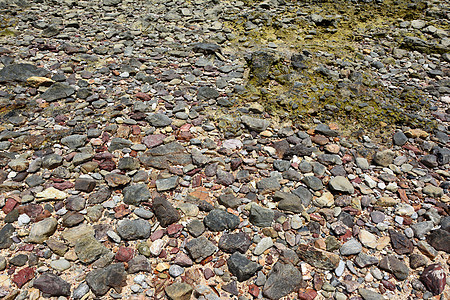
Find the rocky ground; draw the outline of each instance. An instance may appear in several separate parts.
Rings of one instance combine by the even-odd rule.
[[[0,298],[5,299],[185,299],[367,299],[450,299],[449,254],[450,250],[449,47],[449,1],[204,1],[139,1],[117,0],[89,1],[58,0],[50,1],[0,0]]]

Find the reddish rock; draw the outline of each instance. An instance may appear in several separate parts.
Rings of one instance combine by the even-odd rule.
[[[440,264],[432,264],[424,269],[420,278],[420,279],[429,291],[431,291],[434,295],[438,295],[442,293],[445,287],[446,283],[446,275],[445,271]]]
[[[206,280],[207,280],[215,276],[214,272],[209,268],[205,268],[207,269],[204,269],[203,273]]]
[[[63,181],[65,182],[56,183],[54,183],[51,185],[55,188],[59,190],[63,190],[70,189],[74,187],[74,184],[72,182],[68,181]]]
[[[150,239],[152,242],[156,240],[161,238],[166,232],[166,230],[164,229],[160,229],[156,231],[150,236]]]
[[[12,198],[8,198],[3,208],[2,209],[5,214],[7,214],[9,213],[17,206],[18,202]]]
[[[249,285],[249,292],[253,297],[258,298],[259,294],[260,294],[260,290],[259,287],[254,284],[250,284],[252,285]]]
[[[328,138],[327,138],[324,136],[320,135],[316,135],[316,136],[311,137],[311,141],[319,145],[324,145],[328,143],[329,142]]]
[[[136,92],[136,96],[135,94],[136,98],[137,98],[143,101],[150,101],[152,99],[150,95],[147,94],[142,92],[138,92],[137,94]]]
[[[396,289],[395,285],[389,281],[386,280],[382,280],[381,282],[386,289],[393,291]]]
[[[298,294],[300,300],[312,300],[316,298],[317,296],[317,292],[315,290],[311,289],[306,289],[304,290],[300,290]]]
[[[26,267],[18,272],[13,278],[13,282],[20,288],[26,283],[32,279],[34,278],[34,274],[35,268]]]
[[[116,165],[114,161],[110,160],[104,160],[100,162],[99,163],[99,168],[102,170],[111,171],[115,169],[116,167]]]
[[[142,141],[148,148],[152,148],[161,145],[166,137],[164,134],[152,134],[154,135],[149,135],[143,138]]]
[[[43,210],[42,206],[41,206],[37,204],[29,204],[27,205],[18,207],[19,214],[26,214],[32,219],[36,218],[37,216],[41,214]]]
[[[51,213],[47,210],[42,210],[44,211],[35,218],[35,222],[38,222],[51,216]]]
[[[121,246],[115,256],[115,259],[118,261],[123,262],[127,262],[131,260],[133,258],[134,254],[134,249]]]
[[[183,229],[183,225],[179,224],[175,223],[177,224],[172,224],[167,227],[167,233],[170,237],[174,236],[178,233]]]
[[[114,213],[115,218],[119,219],[124,217],[125,216],[129,215],[131,212],[131,210],[129,210],[127,205],[125,204],[120,204],[120,205],[114,208],[115,214]]]

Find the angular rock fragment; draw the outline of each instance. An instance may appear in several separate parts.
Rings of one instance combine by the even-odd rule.
[[[54,274],[50,273],[44,273],[34,281],[33,286],[38,289],[43,293],[52,296],[70,296],[70,284],[58,276]]]
[[[235,215],[219,209],[213,209],[204,219],[204,223],[207,228],[212,231],[218,232],[227,229],[233,230],[238,226],[240,222],[239,217]]]
[[[124,263],[116,263],[100,269],[96,269],[87,274],[86,281],[90,288],[93,293],[97,296],[103,296],[112,288],[119,292],[121,288],[125,282],[127,276],[125,270]]]
[[[422,273],[420,277],[421,282],[434,294],[432,295],[438,295],[442,293],[445,287],[446,283],[446,274],[444,268],[439,264],[432,264],[425,268]]]
[[[254,275],[258,271],[263,268],[260,265],[250,260],[245,256],[239,252],[235,252],[235,253],[231,255],[227,261],[228,268],[232,274],[236,276],[239,281],[244,281],[248,279]]]
[[[300,272],[296,267],[291,264],[285,264],[280,262],[276,262],[269,273],[265,285],[264,283],[263,294],[264,296],[270,299],[279,299],[289,294],[295,290],[299,287],[302,281],[302,276]]]
[[[161,225],[161,226],[166,227],[170,225],[179,221],[181,217],[177,209],[172,206],[172,204],[163,197],[156,197],[153,201],[153,210],[157,218]]]

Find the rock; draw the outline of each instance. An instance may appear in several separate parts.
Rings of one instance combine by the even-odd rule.
[[[10,224],[5,224],[0,231],[0,249],[4,249],[9,248],[12,244],[13,242],[11,238],[15,230],[15,228]]]
[[[340,260],[339,255],[330,252],[324,251],[304,244],[300,244],[296,252],[299,258],[312,266],[325,270],[333,270],[337,268]]]
[[[124,175],[116,173],[109,173],[105,175],[105,180],[110,187],[116,187],[123,186],[127,184],[131,181],[131,178],[126,175]]]
[[[240,222],[239,217],[233,214],[217,209],[213,209],[204,219],[204,224],[209,230],[217,232],[222,231],[226,229],[233,230],[238,226]]]
[[[260,227],[270,227],[272,223],[274,217],[274,213],[273,210],[261,207],[261,206],[254,204],[252,204],[250,210],[249,221],[254,225]]]
[[[345,256],[357,254],[361,252],[362,250],[362,246],[357,240],[352,238],[343,244],[340,249],[340,254]]]
[[[395,145],[402,146],[406,143],[408,139],[406,135],[402,132],[401,131],[397,131],[393,136],[393,141]]]
[[[375,235],[365,230],[361,230],[359,234],[359,239],[363,245],[367,248],[372,248],[372,249],[376,248],[377,244],[377,239]]]
[[[440,264],[433,264],[426,267],[423,271],[420,277],[420,281],[424,284],[427,289],[433,293],[433,295],[439,295],[444,291],[446,283],[446,272]]]
[[[272,268],[268,275],[266,282],[263,288],[263,295],[270,299],[279,299],[289,294],[298,288],[302,282],[302,276],[299,270],[291,264],[285,264],[278,261]]]
[[[189,254],[195,262],[199,263],[200,262],[207,257],[211,255],[217,251],[217,247],[211,242],[203,236],[198,238],[193,239],[188,242],[187,242],[185,247]]]
[[[80,261],[86,264],[90,264],[98,259],[102,256],[109,253],[109,250],[102,244],[91,234],[81,235],[75,242],[75,246],[74,249],[77,256]]]
[[[9,264],[15,266],[21,267],[25,265],[26,264],[28,260],[28,256],[24,254],[18,254],[9,260]]]
[[[220,239],[218,245],[221,250],[227,253],[233,253],[237,251],[238,251],[244,254],[247,251],[251,244],[251,241],[247,234],[243,232],[239,232],[239,233],[232,234],[228,234],[224,233]]]
[[[296,195],[292,193],[286,193],[278,191],[277,190],[273,196],[273,200],[278,202],[278,208],[281,210],[289,211],[295,213],[300,213],[304,211],[304,207],[302,203],[302,200]]]
[[[355,262],[358,267],[363,268],[367,267],[368,266],[375,265],[379,263],[379,261],[376,257],[370,256],[362,252],[361,251],[355,259]]]
[[[172,121],[168,116],[161,113],[155,113],[146,117],[147,122],[149,122],[152,126],[159,127],[164,127],[169,126],[172,122]]]
[[[382,212],[374,210],[375,211],[372,211],[370,215],[373,223],[377,224],[383,222],[385,218],[385,214]]]
[[[127,276],[125,272],[125,268],[123,263],[118,263],[116,264],[112,264],[104,268],[92,270],[86,277],[86,281],[90,288],[93,293],[97,296],[103,296],[108,292],[111,287],[117,290],[122,286],[125,281]]]
[[[193,289],[192,286],[184,282],[177,282],[167,286],[165,289],[165,291],[169,299],[176,300],[190,300]]]
[[[273,246],[273,242],[271,237],[265,237],[260,240],[256,246],[253,251],[253,254],[257,256],[260,255]]]
[[[205,226],[203,222],[197,219],[195,219],[193,220],[187,224],[186,228],[189,233],[195,238],[201,235],[205,230]]]
[[[434,225],[432,221],[426,221],[422,222],[419,222],[411,225],[411,229],[413,230],[414,234],[414,236],[420,239],[422,239],[433,229]]]
[[[228,268],[233,275],[235,275],[240,282],[247,280],[253,276],[258,271],[263,268],[260,265],[250,260],[245,256],[238,252],[236,252],[231,255],[227,261]]]
[[[236,208],[240,206],[242,204],[240,199],[235,196],[236,195],[230,194],[223,194],[218,197],[218,202],[228,208],[228,207],[232,208]]]
[[[168,169],[172,165],[180,165],[185,166],[191,164],[192,160],[191,155],[187,154],[185,149],[182,145],[177,142],[173,142],[167,144],[158,146],[149,150],[139,157],[142,164],[146,167],[153,167],[159,169]]]
[[[161,225],[161,226],[166,227],[170,225],[179,221],[181,217],[177,209],[174,208],[169,201],[168,201],[163,197],[157,197],[153,199],[153,210],[157,218]]]
[[[62,200],[66,199],[68,195],[64,192],[57,189],[53,187],[49,187],[51,188],[48,188],[43,191],[36,194],[36,201],[41,202],[41,201],[56,200]]]
[[[121,170],[130,171],[139,169],[140,165],[140,161],[135,158],[131,157],[124,157],[120,159],[117,167]]]
[[[401,261],[394,256],[393,255],[389,255],[382,258],[379,264],[379,268],[391,273],[399,280],[404,281],[402,280],[408,279],[407,278],[409,274],[409,268]]]
[[[314,191],[317,191],[323,189],[323,185],[321,180],[318,178],[314,176],[305,176],[302,180],[305,184],[308,187]]]
[[[113,138],[111,141],[110,145],[108,148],[108,150],[112,152],[118,150],[131,147],[133,144],[132,142],[126,139],[122,138]]]
[[[376,153],[374,157],[374,162],[379,165],[382,166],[386,167],[393,162],[395,155],[395,153],[391,150],[390,149],[386,150],[377,152]]]
[[[62,279],[58,276],[54,274],[50,273],[44,273],[34,281],[33,286],[38,289],[43,293],[52,296],[70,296],[70,284]]]
[[[167,191],[173,189],[177,187],[179,182],[179,177],[177,176],[172,176],[168,178],[160,179],[156,180],[156,187],[158,192]]]
[[[87,136],[85,135],[81,135],[75,134],[77,135],[72,135],[65,137],[61,139],[61,143],[66,146],[73,150],[84,146],[87,140]]]
[[[124,219],[119,222],[117,228],[117,232],[122,239],[127,240],[131,240],[146,239],[150,236],[151,226],[149,222],[141,219],[132,220],[128,219]]]
[[[442,197],[444,193],[442,188],[431,185],[426,185],[422,190],[423,193],[431,197]]]
[[[421,163],[427,167],[432,168],[436,167],[438,166],[437,157],[434,155],[424,155],[420,160]]]
[[[6,257],[0,256],[0,271],[1,271],[5,270],[7,265],[7,262],[5,258]]]
[[[78,299],[82,299],[89,291],[89,286],[84,282],[83,282],[79,284],[78,287],[75,288],[72,294],[72,298],[78,300]]]
[[[206,54],[213,54],[216,52],[220,52],[220,48],[221,48],[219,45],[211,43],[196,43],[191,45],[194,52],[198,52]]]
[[[227,186],[231,185],[235,181],[235,177],[230,173],[219,169],[216,174],[217,178],[216,181],[217,183],[222,185]]]
[[[219,95],[218,91],[211,87],[205,86],[198,88],[198,92],[197,97],[202,100],[209,99],[215,99],[219,97]]]
[[[351,194],[355,193],[354,192],[354,188],[352,184],[348,181],[348,179],[342,176],[336,176],[329,181],[329,185],[332,190],[339,192],[343,192]]]
[[[441,229],[437,229],[430,232],[431,233],[427,236],[427,240],[430,245],[434,248],[439,251],[443,251],[447,253],[450,253],[450,232]]]
[[[160,145],[163,144],[164,140],[166,137],[165,135],[161,134],[152,134],[154,135],[149,135],[145,137],[142,139],[142,143],[146,145],[149,149]]]
[[[140,272],[151,272],[151,266],[150,262],[145,256],[141,255],[137,255],[137,256],[128,261],[128,267],[127,272],[131,274],[137,273]]]
[[[269,121],[248,116],[242,116],[241,119],[242,123],[243,123],[250,129],[259,132],[261,132],[265,130],[269,127],[270,123]]]
[[[413,269],[417,269],[417,268],[425,266],[427,264],[427,260],[426,257],[420,254],[414,254],[414,253],[409,256],[410,266]]]
[[[34,76],[43,77],[49,75],[51,71],[45,70],[47,69],[37,67],[31,64],[20,63],[18,64],[11,64],[6,66],[0,70],[0,82],[4,83],[5,82],[12,81],[25,82],[29,78]]]
[[[50,237],[56,231],[57,225],[58,223],[56,219],[52,218],[47,218],[34,224],[31,228],[29,236],[27,240],[30,243],[42,243]]]
[[[131,185],[124,188],[122,192],[123,196],[123,202],[126,204],[137,206],[142,202],[144,202],[148,201],[151,197],[150,191],[149,190],[146,184],[134,184],[136,185]]]
[[[57,100],[66,98],[70,96],[75,93],[75,90],[70,86],[62,83],[56,82],[58,83],[55,83],[41,95],[41,98],[47,101],[48,102],[52,102]]]
[[[96,186],[97,181],[93,179],[85,178],[78,178],[75,182],[75,187],[74,185],[75,190],[84,192],[89,193],[93,191]]]
[[[275,191],[279,191],[281,187],[277,178],[270,177],[268,178],[264,178],[257,182],[257,187],[259,191],[263,194],[270,193]]]
[[[380,294],[370,290],[362,288],[359,288],[358,291],[361,296],[364,300],[385,300],[385,297],[384,297]]]
[[[17,272],[12,279],[12,281],[16,284],[18,288],[21,288],[24,284],[28,282],[35,277],[35,268],[26,267]]]
[[[57,271],[63,271],[69,269],[71,265],[70,262],[64,259],[58,259],[60,260],[55,260],[50,263],[50,267],[56,270]]]
[[[42,160],[42,167],[50,170],[55,168],[61,165],[63,161],[63,157],[57,154],[51,154],[44,156]]]
[[[413,252],[414,247],[410,239],[408,239],[405,235],[394,230],[389,230],[389,233],[392,245],[396,253],[401,254],[408,254]]]

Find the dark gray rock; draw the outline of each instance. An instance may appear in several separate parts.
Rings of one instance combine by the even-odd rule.
[[[278,202],[278,208],[281,210],[288,211],[296,213],[300,213],[304,211],[304,207],[300,198],[296,195],[292,193],[286,193],[278,191],[273,195],[273,200]]]
[[[395,145],[402,146],[406,143],[408,139],[406,135],[402,132],[401,131],[397,131],[393,136],[393,141]]]
[[[15,228],[10,224],[6,224],[0,231],[0,249],[4,249],[8,248],[12,245],[13,241],[12,241],[11,237],[15,230]]]
[[[241,282],[247,280],[253,276],[258,271],[262,269],[262,266],[250,260],[245,256],[238,252],[236,252],[231,255],[227,261],[228,268],[231,273]]]
[[[427,236],[427,240],[430,245],[434,248],[439,251],[443,251],[447,253],[450,253],[450,232],[445,230],[439,229],[433,231]]]
[[[323,189],[323,185],[322,181],[318,178],[314,176],[305,176],[302,181],[306,184],[305,185],[314,191],[317,191]]]
[[[334,130],[330,129],[331,128],[327,125],[322,123],[320,124],[318,124],[315,129],[315,132],[325,135],[325,136],[334,137],[338,136],[338,132]]]
[[[0,70],[0,82],[2,83],[10,81],[14,81],[23,82],[27,80],[28,78],[33,76],[44,77],[51,73],[49,71],[43,68],[39,68],[33,65],[29,64],[20,63],[18,64],[11,64],[6,66]]]
[[[200,100],[215,99],[219,97],[219,94],[217,90],[211,87],[205,86],[198,88],[198,92],[197,96]]]
[[[385,300],[385,298],[380,294],[370,290],[362,288],[359,288],[358,291],[361,296],[364,300]]]
[[[144,202],[148,201],[151,197],[150,191],[149,190],[146,184],[134,184],[136,185],[131,185],[124,188],[122,192],[123,194],[123,202],[126,204],[137,206],[142,202]]]
[[[306,188],[302,186],[299,186],[298,188],[292,191],[292,193],[299,197],[304,207],[308,207],[311,203],[313,196],[311,192]]]
[[[198,238],[193,239],[188,242],[187,242],[185,247],[191,257],[194,261],[198,263],[200,262],[207,257],[211,255],[217,251],[217,247],[211,242],[203,236]]]
[[[302,276],[300,272],[296,267],[291,264],[285,264],[278,261],[272,268],[268,275],[266,282],[263,288],[263,295],[270,299],[279,299],[289,294],[299,288],[299,287],[302,282]]]
[[[161,226],[166,227],[171,224],[175,223],[179,221],[181,217],[180,214],[177,209],[175,209],[169,201],[168,201],[163,197],[156,197],[153,201],[153,210],[156,216],[158,221],[160,222]]]
[[[239,232],[239,233],[232,234],[228,234],[224,233],[220,239],[218,244],[220,249],[225,252],[228,253],[233,253],[237,251],[238,251],[244,254],[247,251],[251,244],[251,241],[248,235],[243,232]]]
[[[185,149],[182,145],[177,142],[173,142],[168,144],[158,146],[150,149],[138,158],[145,167],[153,167],[159,169],[168,169],[172,165],[180,165],[185,166],[192,163],[192,159],[190,154],[187,154]]]
[[[271,177],[267,178],[264,178],[257,182],[257,184],[256,184],[259,191],[264,194],[265,193],[269,193],[275,191],[280,190],[281,187],[277,178]]]
[[[197,219],[195,219],[193,220],[187,224],[186,228],[189,233],[195,238],[201,235],[202,235],[205,230],[205,226],[203,222]]]
[[[146,239],[150,236],[151,226],[149,222],[145,220],[140,219],[132,220],[128,219],[124,219],[119,222],[117,228],[117,232],[122,239],[129,240],[133,240]]]
[[[56,82],[58,83],[55,83],[41,95],[41,98],[47,101],[48,102],[52,102],[57,100],[66,98],[70,96],[75,93],[75,90],[70,86],[62,83]]]
[[[118,169],[128,171],[136,170],[139,169],[140,165],[140,161],[133,157],[124,157],[120,159],[118,163]]]
[[[50,273],[44,273],[38,278],[34,280],[33,286],[38,289],[43,293],[52,296],[70,296],[70,284],[62,279],[58,276],[54,274]]]
[[[224,194],[219,196],[218,199],[219,204],[223,205],[228,208],[236,208],[242,204],[241,200],[231,193],[227,194]]]
[[[61,165],[63,161],[63,157],[57,154],[51,154],[44,156],[41,163],[43,168],[50,169],[48,170],[53,169]]]
[[[216,177],[216,182],[225,186],[228,186],[234,183],[235,179],[235,178],[232,173],[224,171],[219,169],[216,174],[217,178]]]
[[[147,115],[146,121],[150,123],[152,126],[159,127],[165,127],[171,124],[172,122],[172,121],[168,116],[161,113],[155,113],[148,116]]]
[[[220,52],[220,46],[216,44],[210,43],[196,43],[192,45],[192,48],[194,52],[199,52],[205,54],[213,54],[216,52]]]
[[[96,269],[90,272],[86,277],[86,281],[90,288],[93,293],[97,296],[102,296],[106,294],[111,288],[118,289],[123,285],[126,279],[127,275],[125,271],[124,263],[119,263],[117,264],[113,264],[101,269]]]
[[[260,205],[253,204],[250,209],[249,221],[254,225],[260,227],[270,227],[274,218],[274,214],[273,210],[259,206]]]
[[[421,163],[427,167],[432,168],[436,167],[438,166],[437,157],[434,155],[424,155],[420,160]]]
[[[128,148],[132,146],[133,143],[130,141],[126,139],[120,138],[113,138],[108,149],[108,150],[112,152],[116,150],[120,150],[124,148]]]
[[[248,116],[242,116],[241,119],[242,123],[246,125],[249,129],[259,132],[266,130],[269,127],[270,123],[268,120],[260,119]]]
[[[406,280],[409,274],[409,268],[401,261],[394,256],[393,255],[389,255],[382,258],[379,264],[379,268],[391,273],[399,280]]]
[[[161,179],[157,179],[156,182],[156,187],[158,192],[167,191],[171,190],[177,187],[179,182],[179,177],[177,176],[172,176],[170,177]]]
[[[222,231],[226,229],[233,230],[238,226],[240,222],[239,217],[235,215],[219,209],[213,209],[204,219],[204,223],[207,228],[212,231],[217,232]]]
[[[81,147],[84,146],[87,140],[87,136],[85,135],[81,135],[75,134],[77,135],[72,135],[65,137],[61,139],[61,143],[66,146],[73,150]]]
[[[145,256],[141,255],[137,255],[137,256],[128,261],[128,267],[127,272],[131,274],[133,274],[139,272],[151,272],[151,266],[150,262]]]

